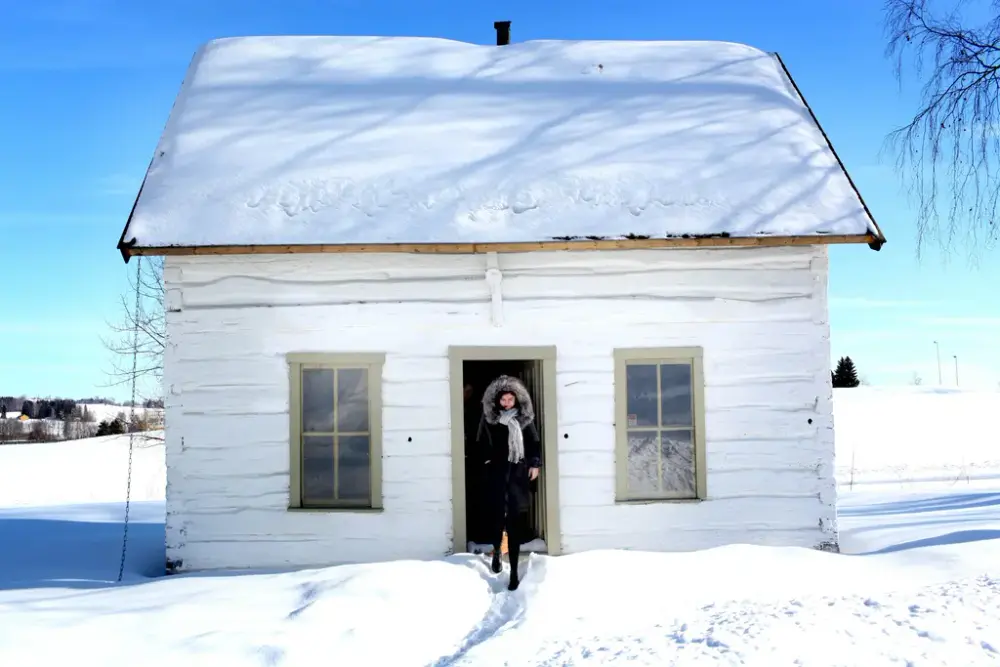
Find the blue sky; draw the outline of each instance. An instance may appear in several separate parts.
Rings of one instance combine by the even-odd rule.
[[[906,384],[916,372],[927,382],[937,381],[934,340],[940,341],[944,383],[954,383],[954,355],[958,355],[962,385],[1000,386],[1000,298],[1000,251],[982,251],[975,267],[960,253],[945,258],[931,247],[918,262],[912,209],[903,196],[890,159],[879,157],[885,135],[915,109],[914,87],[899,89],[884,51],[880,4],[871,0],[778,0],[749,3],[743,0],[596,2],[585,0],[482,2],[385,0],[176,0],[165,4],[122,0],[6,0],[0,34],[0,264],[7,305],[0,320],[0,394],[123,396],[106,386],[109,361],[100,340],[108,321],[116,319],[127,272],[115,245],[190,58],[200,44],[212,38],[248,34],[339,34],[439,36],[480,43],[493,42],[493,20],[512,19],[512,39],[714,39],[736,41],[781,53],[890,241],[878,254],[863,246],[834,247],[831,252],[831,310],[833,354],[853,356],[863,377],[873,384]]]

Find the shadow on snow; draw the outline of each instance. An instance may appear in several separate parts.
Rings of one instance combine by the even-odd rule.
[[[123,522],[73,520],[64,518],[35,518],[0,516],[0,590],[39,588],[101,588],[116,584],[121,556],[124,527]],[[165,574],[164,523],[136,521],[129,524],[124,583],[129,584],[140,583]]]
[[[903,500],[857,507],[843,507],[837,513],[844,517],[858,516],[856,517],[907,514],[987,508],[996,506],[1000,506],[1000,493],[990,492],[981,493],[947,494],[909,500]]]
[[[996,539],[1000,539],[1000,530],[967,530],[965,531],[958,531],[938,536],[919,539],[888,546],[878,550],[867,552],[861,555],[870,555],[890,553],[926,547],[961,544]]]

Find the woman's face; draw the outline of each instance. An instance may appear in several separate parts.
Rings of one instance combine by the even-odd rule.
[[[515,403],[515,396],[511,393],[505,393],[500,396],[499,402],[501,407],[506,410],[513,408]]]

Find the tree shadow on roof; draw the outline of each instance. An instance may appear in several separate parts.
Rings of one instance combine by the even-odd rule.
[[[291,218],[304,211],[313,216],[319,207],[339,209],[321,216],[338,216],[347,224],[370,223],[365,197],[377,195],[374,210],[388,205],[381,199],[403,197],[391,204],[419,214],[425,194],[444,207],[452,196],[462,199],[461,183],[497,182],[497,189],[469,194],[470,212],[497,202],[476,200],[511,197],[543,177],[558,180],[579,171],[623,163],[646,172],[652,188],[648,203],[640,193],[638,203],[618,202],[624,235],[631,220],[649,207],[664,209],[647,213],[663,221],[663,234],[672,233],[686,193],[706,178],[729,184],[750,159],[744,154],[776,143],[799,149],[794,126],[812,122],[799,101],[779,88],[737,76],[750,62],[770,58],[765,53],[711,64],[668,80],[622,79],[595,73],[593,77],[568,75],[565,80],[532,79],[532,68],[559,58],[559,45],[538,44],[533,52],[503,51],[463,73],[435,70],[437,44],[429,41],[425,50],[415,50],[407,62],[393,64],[391,73],[373,78],[325,75],[329,55],[293,56],[260,65],[273,71],[251,79],[238,67],[229,75],[187,86],[178,100],[178,121],[199,127],[210,121],[184,159],[225,165],[226,146],[267,138],[278,144],[276,154],[256,169],[246,164],[228,173],[222,188],[205,194],[209,199],[243,201],[251,208],[280,206]],[[770,176],[746,201],[728,201],[726,190],[704,206],[758,213],[748,228],[787,212],[826,187],[837,169],[811,163],[824,146]],[[406,155],[405,137],[442,132],[442,125],[493,122],[496,131],[478,130],[464,134],[490,146],[471,146],[468,152],[424,171],[393,166],[393,150]],[[353,175],[337,168],[336,158],[345,151],[365,153],[373,165],[387,164],[385,175],[355,185]],[[665,155],[660,169],[648,169],[651,158],[643,154],[647,144],[668,145],[675,134],[679,140],[677,155]],[[747,134],[739,117],[749,109],[774,116],[773,125]],[[635,139],[633,131],[647,116],[669,116],[656,133]],[[157,160],[171,161],[174,133],[167,131]],[[389,141],[379,132],[401,126],[400,141]],[[513,69],[528,73],[515,81],[504,77]],[[672,170],[693,182],[685,184],[670,176]],[[615,133],[615,138],[601,146],[601,134]],[[801,176],[791,188],[790,171]],[[519,182],[527,174],[535,174],[531,183]],[[307,178],[300,191],[293,180]],[[329,189],[313,180],[329,179]],[[559,181],[551,187],[573,186]],[[813,175],[803,181],[802,170]]]

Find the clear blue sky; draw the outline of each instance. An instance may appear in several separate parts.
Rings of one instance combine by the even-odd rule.
[[[0,394],[82,395],[122,393],[104,388],[108,359],[99,339],[107,321],[118,317],[118,300],[126,284],[127,269],[114,247],[189,61],[199,44],[216,37],[255,34],[340,34],[437,36],[482,43],[494,41],[493,20],[512,19],[512,39],[712,39],[736,41],[781,53],[890,240],[879,254],[862,245],[832,249],[831,306],[833,353],[852,355],[864,377],[874,384],[906,383],[916,371],[928,382],[938,379],[933,340],[940,340],[945,383],[954,382],[952,354],[958,354],[962,384],[977,382],[995,389],[1000,385],[1000,252],[983,253],[977,268],[958,255],[948,263],[934,251],[917,260],[912,210],[901,195],[891,162],[878,156],[886,132],[904,121],[916,102],[911,89],[899,90],[885,55],[879,2],[871,0],[705,0],[701,2],[550,0],[463,3],[452,0],[173,0],[167,4],[127,0],[0,0],[4,7],[0,35],[0,270],[6,294],[0,325]]]

